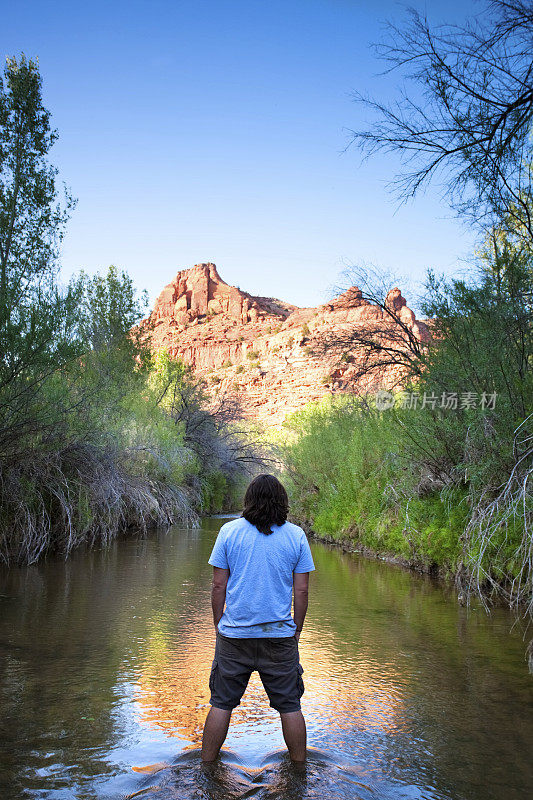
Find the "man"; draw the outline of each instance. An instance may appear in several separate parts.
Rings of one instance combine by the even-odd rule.
[[[288,499],[283,485],[272,475],[262,474],[253,480],[246,491],[242,516],[222,525],[209,560],[214,569],[211,597],[216,637],[215,654],[210,675],[211,707],[203,731],[202,760],[207,762],[215,760],[226,737],[233,708],[239,705],[252,672],[257,669],[272,706],[280,713],[283,734],[291,759],[295,762],[304,762],[306,754],[306,727],[300,704],[304,688],[298,650],[298,644],[307,609],[309,574],[315,568],[305,533],[301,528],[287,521]],[[294,589],[294,618],[290,614]]]

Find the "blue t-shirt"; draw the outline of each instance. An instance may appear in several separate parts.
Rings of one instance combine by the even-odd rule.
[[[304,531],[296,525],[286,521],[282,526],[271,525],[272,533],[266,536],[245,519],[241,517],[222,525],[209,560],[212,566],[230,570],[226,593],[226,606],[218,627],[219,632],[225,636],[238,638],[283,637],[293,636],[296,629],[291,613],[292,601],[293,573],[305,573],[315,569],[309,545]]]

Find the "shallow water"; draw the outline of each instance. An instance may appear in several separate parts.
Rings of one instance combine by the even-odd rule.
[[[75,554],[71,559],[0,573],[0,799],[47,798],[54,800],[133,797],[182,800],[247,798],[301,800],[429,798],[510,800],[529,797],[533,780],[533,681],[525,666],[523,633],[503,609],[488,617],[481,608],[466,612],[448,590],[389,565],[362,559],[318,544],[312,545],[317,571],[311,577],[310,610],[300,645],[306,691],[303,699],[310,749],[307,767],[297,772],[285,756],[278,715],[271,709],[256,674],[235,714],[221,761],[210,767],[200,765],[198,749],[209,696],[207,685],[214,644],[210,610],[210,569],[206,562],[222,519],[209,519],[197,530],[179,530],[118,542],[109,550]]]

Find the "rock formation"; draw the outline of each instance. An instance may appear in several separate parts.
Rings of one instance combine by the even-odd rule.
[[[208,263],[180,271],[172,282],[165,287],[158,298],[151,316],[153,346],[158,349],[165,348],[172,357],[181,359],[191,365],[196,375],[205,380],[207,390],[213,397],[223,391],[238,400],[243,417],[257,420],[267,425],[279,425],[287,414],[328,393],[353,389],[354,359],[350,357],[339,364],[338,357],[318,357],[313,354],[313,344],[323,336],[355,326],[380,326],[391,323],[383,320],[383,310],[363,298],[360,288],[352,287],[330,302],[316,308],[300,308],[274,298],[253,296],[223,281],[214,264]],[[386,303],[395,310],[402,322],[420,339],[428,338],[428,329],[423,322],[417,320],[397,287],[388,292]],[[380,375],[379,385],[392,385],[395,374]],[[358,389],[372,389],[370,383]]]
[[[234,322],[244,324],[257,321],[261,308],[258,302],[259,298],[255,298],[235,287],[229,285],[221,279],[214,264],[197,264],[193,268],[180,271],[172,282],[166,286],[157,300],[153,315],[155,321],[172,323],[181,329],[196,320],[201,320],[207,316],[221,314]]]

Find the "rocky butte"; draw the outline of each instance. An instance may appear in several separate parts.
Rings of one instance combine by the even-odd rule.
[[[315,308],[300,308],[275,298],[254,296],[223,281],[213,263],[203,263],[178,272],[174,280],[165,287],[158,298],[150,318],[153,328],[152,341],[156,349],[166,349],[173,358],[179,358],[191,366],[197,377],[205,381],[208,392],[213,399],[223,394],[237,401],[242,417],[258,421],[267,426],[279,426],[286,415],[327,394],[356,389],[368,391],[377,388],[376,384],[354,385],[355,359],[350,357],[340,362],[338,355],[315,356],[313,345],[324,336],[355,326],[385,325],[382,309],[362,298],[362,290],[352,287],[330,302]],[[387,301],[417,338],[424,339],[428,336],[427,326],[417,319],[396,287],[387,294]],[[389,370],[379,377],[379,386],[392,385],[396,376]]]

